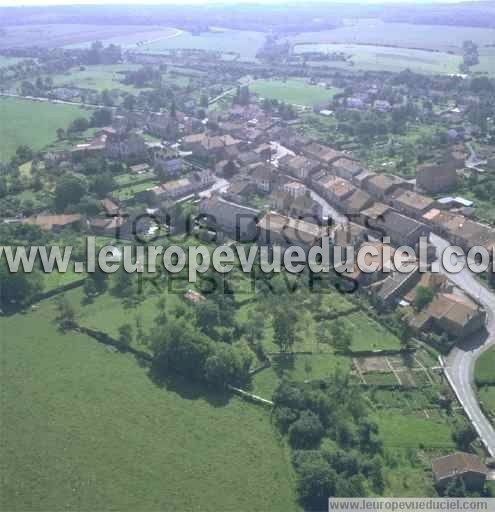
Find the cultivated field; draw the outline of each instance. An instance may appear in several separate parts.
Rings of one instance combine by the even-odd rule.
[[[343,53],[351,59],[345,62],[339,61],[329,61],[328,66],[347,67],[362,70],[399,72],[407,68],[420,73],[449,74],[459,72],[459,66],[462,62],[461,56],[438,52],[381,46],[358,44],[328,43],[316,43],[314,44],[298,44],[295,48],[296,53],[318,52],[325,53]]]
[[[256,54],[263,44],[265,39],[265,34],[261,32],[219,29],[215,29],[214,31],[206,32],[199,35],[193,35],[188,32],[182,32],[177,36],[158,40],[141,46],[140,50],[152,53],[158,53],[174,49],[195,49],[238,54],[241,60],[251,61],[255,60]]]
[[[330,89],[317,85],[311,85],[302,79],[289,79],[287,80],[258,80],[251,83],[249,87],[252,92],[258,93],[260,97],[279,100],[296,105],[311,106],[322,103],[329,102],[338,91],[335,87]]]
[[[290,38],[293,43],[307,42],[312,43],[352,43],[376,45],[391,45],[408,48],[435,49],[445,51],[459,51],[464,40],[471,40],[480,46],[495,44],[495,34],[493,29],[434,25],[436,26],[401,23],[388,23],[375,19],[351,20],[344,26],[334,30],[310,33],[302,33]]]
[[[129,27],[129,30],[123,31],[119,34],[114,36],[107,36],[97,39],[106,45],[113,44],[118,45],[124,48],[128,48],[137,49],[146,44],[175,37],[183,32],[178,29],[167,27],[139,26],[133,29]],[[66,45],[67,48],[72,48],[87,47],[93,40],[86,40],[88,41],[74,44]]]
[[[270,422],[269,412],[234,398],[212,395],[181,384],[167,390],[154,384],[133,357],[114,352],[81,334],[62,334],[53,322],[54,302],[43,302],[38,311],[1,319],[2,347],[0,353],[2,370],[1,415],[9,418],[0,431],[3,473],[0,506],[1,510],[59,510],[61,505],[72,510],[242,510],[296,510],[292,475],[286,451]]]
[[[30,47],[35,40],[38,46],[47,47],[60,47],[73,45],[86,44],[96,41],[126,45],[127,43],[132,44],[139,41],[147,41],[173,34],[175,30],[166,27],[131,25],[94,25],[72,24],[42,24],[38,25],[23,25],[6,27],[4,36],[0,37],[0,48],[17,47]]]
[[[1,97],[0,102],[0,161],[5,161],[14,155],[18,146],[26,144],[35,150],[39,150],[56,139],[56,129],[61,128],[66,129],[73,120],[79,117],[88,117],[91,113],[76,106],[33,101]]]
[[[479,54],[479,59],[480,61],[478,65],[471,67],[472,72],[485,73],[491,77],[495,77],[495,48],[491,47],[489,48],[484,48],[480,49]]]

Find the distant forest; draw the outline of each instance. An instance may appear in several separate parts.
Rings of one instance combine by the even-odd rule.
[[[393,5],[326,4],[296,5],[280,6],[256,5],[222,6],[218,5],[206,6],[80,6],[16,7],[0,8],[0,26],[44,24],[138,25],[164,25],[173,26],[194,32],[201,32],[209,26],[218,26],[236,29],[290,33],[327,30],[340,26],[344,18],[378,18],[384,21],[432,25],[445,25],[495,28],[495,1],[434,5],[429,4]]]

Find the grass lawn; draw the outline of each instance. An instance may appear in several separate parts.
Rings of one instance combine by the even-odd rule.
[[[495,374],[494,370],[495,364],[495,347],[493,347],[482,354],[478,361],[477,361],[475,373],[475,379],[478,385],[495,385]]]
[[[139,69],[143,66],[138,65],[127,64],[123,65],[102,65],[84,66],[84,69],[75,68],[66,73],[53,76],[54,84],[58,86],[70,86],[98,91],[117,89],[127,92],[135,92],[139,90],[132,85],[127,85],[121,82],[124,77],[123,71],[130,71]]]
[[[458,73],[462,58],[458,55],[453,55],[443,52],[437,52],[380,46],[368,45],[319,43],[299,45],[295,48],[296,53],[318,52],[327,53],[343,53],[351,57],[351,63],[337,62],[328,62],[329,66],[347,67],[362,70],[377,70],[393,72],[399,72],[407,68],[419,73],[443,74]]]
[[[329,377],[338,366],[346,370],[350,370],[350,359],[345,357],[337,356],[328,352],[328,354],[322,354],[272,357],[272,367],[264,370],[255,375],[253,379],[253,392],[267,399],[271,399],[273,393],[284,375],[293,380],[303,382],[309,380],[315,380]]]
[[[379,350],[399,350],[401,346],[400,340],[393,334],[384,327],[376,322],[371,318],[362,313],[353,313],[343,319],[352,336],[351,350],[356,351]]]
[[[495,419],[495,386],[485,386],[479,389],[479,393],[480,399],[488,410],[491,412],[493,418]]]
[[[0,161],[6,161],[14,155],[18,146],[25,144],[38,151],[56,139],[56,129],[61,128],[66,129],[73,120],[79,117],[89,117],[90,112],[73,105],[55,104],[10,98],[0,98]]]
[[[451,437],[451,428],[446,419],[441,417],[437,420],[427,419],[418,415],[406,414],[403,412],[380,411],[374,418],[379,426],[385,447],[418,448],[422,446],[433,449],[455,449],[455,444]]]
[[[58,272],[43,273],[44,281],[44,285],[43,292],[48,292],[59,287],[67,285],[85,278],[85,274],[81,273],[75,273],[73,269],[73,263],[69,268],[67,272],[64,273]]]
[[[133,198],[137,194],[146,190],[160,183],[158,180],[148,180],[135,185],[130,184],[126,186],[121,187],[113,191],[112,194],[117,200],[122,201],[127,200]]]
[[[312,85],[301,79],[289,79],[287,80],[257,80],[251,83],[249,87],[252,92],[258,93],[260,97],[274,99],[295,105],[310,106],[322,103],[329,102],[338,91],[335,87],[330,89],[317,85]]]
[[[2,480],[0,508],[8,511],[43,510],[202,510],[208,511],[297,510],[288,453],[271,424],[268,411],[233,398],[229,400],[179,385],[174,389],[162,389],[154,384],[133,357],[113,352],[88,337],[76,333],[62,334],[51,321],[54,313],[54,301],[40,303],[40,309],[26,314],[0,318],[1,344],[1,394],[2,426],[0,433]]]

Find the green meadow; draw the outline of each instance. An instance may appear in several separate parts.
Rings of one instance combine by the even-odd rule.
[[[495,374],[494,370],[495,364],[495,347],[493,347],[482,354],[477,362],[475,372],[475,379],[478,385],[495,385]]]
[[[239,510],[298,510],[287,450],[271,423],[268,411],[235,398],[213,394],[179,383],[164,389],[150,380],[146,367],[141,367],[133,357],[110,350],[87,336],[75,333],[61,333],[54,323],[55,301],[44,301],[36,311],[0,318],[1,346],[1,383],[0,404],[3,418],[9,417],[0,430],[1,462],[3,476],[0,503],[1,510],[59,510],[62,503],[65,510]]]
[[[89,117],[90,112],[73,105],[57,104],[46,102],[38,102],[13,98],[0,98],[0,162],[7,160],[13,156],[18,146],[23,145],[28,145],[34,150],[40,150],[56,139],[56,132],[58,128],[66,129],[73,120],[79,117]]]
[[[125,77],[124,72],[140,69],[143,66],[127,64],[123,65],[115,64],[117,65],[101,65],[85,66],[81,69],[75,68],[66,73],[53,76],[54,84],[58,86],[75,87],[94,90],[100,92],[107,90],[117,89],[128,92],[136,91],[135,87],[131,85],[126,85],[120,81]]]
[[[329,102],[339,90],[334,88],[329,89],[319,85],[312,85],[301,79],[289,79],[287,80],[257,80],[249,85],[251,91],[257,93],[260,97],[279,100],[290,104],[306,106],[310,107],[322,103]]]

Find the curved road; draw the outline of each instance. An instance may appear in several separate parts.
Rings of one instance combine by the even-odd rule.
[[[495,429],[480,408],[474,382],[475,364],[482,353],[491,347],[495,345],[495,293],[489,290],[478,281],[473,273],[467,267],[458,274],[448,274],[442,268],[441,272],[448,276],[452,282],[469,294],[485,308],[487,312],[486,334],[466,341],[453,349],[447,358],[445,372],[460,402],[491,456],[495,456]],[[450,244],[436,235],[431,235],[431,241],[436,246],[440,254]]]

